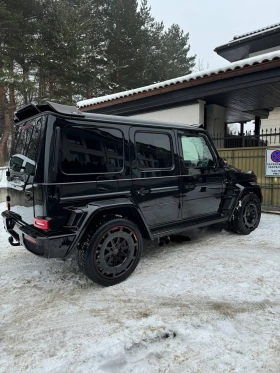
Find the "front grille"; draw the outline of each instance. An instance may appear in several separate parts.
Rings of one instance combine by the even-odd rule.
[[[44,247],[31,242],[24,238],[23,242],[26,249],[34,254],[38,255],[39,256],[43,256],[44,254]]]

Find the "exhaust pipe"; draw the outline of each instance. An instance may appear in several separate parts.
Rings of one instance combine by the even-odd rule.
[[[161,237],[158,241],[158,243],[160,247],[164,246],[165,242]]]
[[[165,237],[165,243],[166,245],[170,243],[170,236],[166,236],[168,237]]]
[[[166,245],[170,243],[170,236],[166,236],[162,237],[158,239],[158,243],[160,247],[164,246],[166,243]]]

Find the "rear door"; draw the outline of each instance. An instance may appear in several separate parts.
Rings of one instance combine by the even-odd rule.
[[[177,148],[174,132],[171,130],[146,129],[133,127],[130,131],[130,138],[133,144],[131,153],[132,165],[132,191],[134,200],[140,208],[149,226],[154,227],[176,222],[179,218],[180,196],[180,190],[179,186],[180,178],[180,172]]]
[[[21,124],[17,132],[15,145],[10,159],[8,168],[9,174],[7,178],[7,193],[10,198],[11,211],[15,212],[21,216],[22,220],[29,224],[33,224],[34,216],[34,208],[33,204],[34,196],[33,184],[37,169],[37,161],[42,142],[44,130],[44,117],[41,117]],[[42,163],[40,173],[44,166]]]
[[[181,154],[182,188],[182,219],[196,219],[219,214],[219,210],[224,187],[223,185],[225,176],[224,169],[219,167],[216,154],[213,149],[206,135],[202,133],[185,131],[180,131],[178,140]]]

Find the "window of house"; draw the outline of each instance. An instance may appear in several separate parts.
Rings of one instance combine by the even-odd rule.
[[[136,132],[135,137],[138,169],[170,169],[173,164],[171,141],[170,137],[166,134],[159,133],[145,132]]]
[[[181,136],[184,165],[188,168],[205,167],[214,166],[214,161],[213,156],[207,143],[204,137],[194,136]]]
[[[124,142],[122,132],[114,129],[102,129],[83,127],[69,127],[71,126],[63,128],[62,138],[63,148],[62,155],[61,170],[67,174],[83,174],[106,173],[113,173],[122,171],[124,164]],[[77,145],[80,145],[78,151],[77,150]]]

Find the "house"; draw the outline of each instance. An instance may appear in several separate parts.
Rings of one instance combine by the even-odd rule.
[[[271,144],[280,144],[280,23],[235,37],[230,42],[216,48],[215,52],[229,61],[229,62],[220,68],[205,70],[155,84],[111,95],[86,100],[78,102],[77,106],[83,111],[136,117],[154,120],[163,120],[186,124],[201,123],[218,142],[217,147],[233,147],[233,139],[226,139],[228,123],[241,123],[240,136],[244,135],[244,123],[254,121],[255,123],[254,135],[236,142],[236,146],[251,146]]]

